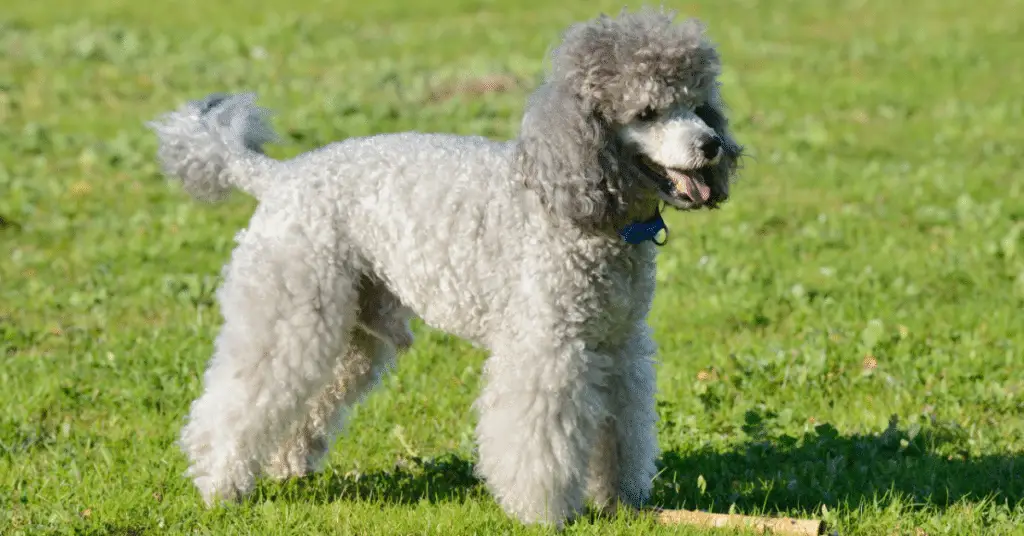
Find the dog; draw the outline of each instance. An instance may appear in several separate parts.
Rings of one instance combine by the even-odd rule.
[[[415,318],[487,350],[483,390],[476,402],[479,475],[505,511],[523,522],[562,526],[581,512],[589,498],[598,509],[639,508],[649,497],[656,472],[655,345],[647,319],[654,295],[657,246],[666,232],[662,206],[685,211],[714,208],[727,201],[743,150],[730,131],[720,88],[720,56],[697,20],[677,22],[673,13],[648,8],[571,25],[552,54],[549,73],[527,102],[519,133],[515,140],[409,132],[348,139],[282,161],[266,156],[261,147],[275,139],[253,94],[219,94],[190,102],[148,124],[159,138],[158,156],[164,172],[198,200],[218,201],[237,188],[260,200],[247,229],[240,232],[217,295],[224,321],[205,375],[203,394],[193,403],[179,442],[189,460],[188,473],[207,504],[244,498],[261,475],[287,479],[319,470],[350,408],[371,390],[413,340],[410,321]]]

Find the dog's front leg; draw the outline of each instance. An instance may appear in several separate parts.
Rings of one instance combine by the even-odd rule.
[[[549,524],[560,527],[579,512],[583,504],[587,466],[597,433],[598,425],[607,415],[598,387],[603,381],[609,358],[587,350],[582,342],[575,341],[544,350],[536,348],[508,348],[492,356],[484,370],[485,387],[476,405],[480,420],[477,429],[480,457],[478,471],[504,510],[524,522]]]
[[[621,505],[637,509],[649,498],[656,472],[656,460],[659,454],[655,425],[657,418],[655,403],[656,380],[653,359],[656,347],[646,323],[642,323],[622,347],[615,353],[607,384],[608,406],[612,415],[601,424],[594,454],[590,464],[589,494],[598,508],[611,515]]]

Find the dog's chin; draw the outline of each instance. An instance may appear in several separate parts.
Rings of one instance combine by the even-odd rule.
[[[707,179],[712,175],[710,166],[687,169],[671,168],[660,165],[644,155],[638,154],[634,159],[636,167],[642,176],[653,188],[659,198],[670,206],[679,210],[696,210],[704,208],[713,209],[717,208],[723,196],[717,190],[717,186]]]

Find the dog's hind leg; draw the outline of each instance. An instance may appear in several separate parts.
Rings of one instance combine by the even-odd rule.
[[[258,208],[248,231],[242,235],[225,272],[225,281],[218,294],[225,322],[215,342],[215,353],[205,373],[203,394],[193,403],[179,442],[189,461],[189,474],[208,506],[219,500],[236,500],[247,494],[254,484],[262,460],[270,459],[293,425],[308,411],[308,404],[334,378],[332,374],[356,325],[358,274],[352,252],[346,250],[330,224],[331,218],[326,209],[318,213],[321,204],[298,198],[286,207],[269,207],[266,202]]]
[[[346,354],[335,370],[334,381],[311,403],[309,412],[269,461],[265,469],[268,476],[277,479],[303,476],[320,470],[337,436],[344,428],[349,410],[373,389],[394,362],[397,353],[394,344],[360,329],[356,331]]]
[[[349,410],[372,390],[392,366],[398,354],[408,348],[413,343],[413,335],[409,327],[411,312],[403,306],[400,301],[381,284],[368,277],[364,277],[360,286],[358,326],[345,355],[334,370],[334,381],[312,402],[309,412],[265,466],[267,475],[277,479],[303,476],[321,469],[327,455],[337,436],[344,428]]]

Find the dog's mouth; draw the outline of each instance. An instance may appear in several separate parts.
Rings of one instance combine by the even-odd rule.
[[[703,208],[717,208],[720,201],[720,196],[712,187],[707,179],[711,174],[711,168],[707,166],[693,169],[682,169],[666,167],[655,162],[645,155],[639,153],[635,159],[635,163],[646,179],[653,183],[660,198],[670,205],[678,209],[687,210]]]

